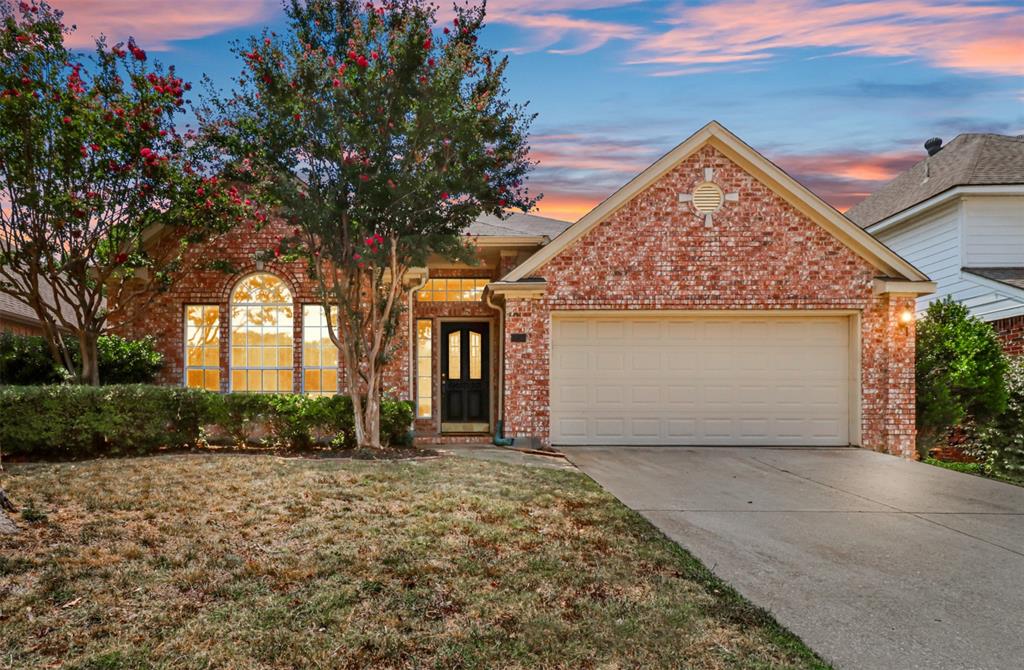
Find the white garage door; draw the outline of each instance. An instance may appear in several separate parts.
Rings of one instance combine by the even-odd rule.
[[[761,445],[827,446],[849,444],[851,347],[849,317],[713,317],[552,316],[551,385],[551,415],[552,443],[566,445]]]

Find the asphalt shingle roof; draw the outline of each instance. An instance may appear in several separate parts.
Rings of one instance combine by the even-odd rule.
[[[1024,267],[973,268],[965,266],[964,271],[1018,288],[1024,290]]]
[[[0,318],[4,317],[21,322],[39,323],[35,311],[0,288]],[[74,311],[72,307],[61,300],[62,314],[71,322],[75,321]],[[54,296],[52,291],[42,287],[44,303],[49,304],[54,304]]]
[[[957,186],[974,185],[1001,185],[1024,184],[1024,136],[1011,136],[972,133],[959,135],[933,156],[926,158],[895,178],[873,194],[847,211],[846,216],[862,227],[869,226]]]
[[[488,236],[526,237],[539,236],[555,237],[571,225],[571,222],[564,221],[528,214],[517,212],[511,214],[504,220],[492,215],[484,215],[477,219],[468,229],[467,233],[471,235]]]

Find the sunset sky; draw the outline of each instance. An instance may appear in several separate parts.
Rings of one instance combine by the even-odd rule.
[[[661,2],[634,0],[490,0],[485,44],[510,55],[510,93],[539,115],[533,129],[533,155],[540,163],[530,182],[541,193],[540,214],[574,220],[711,118],[718,120],[838,208],[843,210],[925,155],[921,144],[932,135],[948,141],[961,132],[1024,133],[1024,6],[1019,2],[928,2],[921,0],[852,2],[732,0],[721,2]],[[176,65],[186,80],[198,81],[205,72],[223,87],[241,67],[228,52],[230,42],[266,26],[280,28],[283,18],[278,0],[54,0],[76,26],[75,45],[82,46],[102,30],[115,42],[131,35],[159,61]]]

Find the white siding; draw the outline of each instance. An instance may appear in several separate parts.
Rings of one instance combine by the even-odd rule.
[[[980,225],[972,228],[971,214],[984,214],[982,221],[988,220],[997,232],[1007,228],[999,222],[1004,221],[1006,212],[1014,213],[1008,206],[1024,204],[1024,199],[991,197],[956,201],[940,208],[923,213],[915,219],[879,233],[878,238],[937,283],[936,293],[919,299],[917,308],[922,311],[933,301],[949,296],[968,306],[973,314],[989,321],[1024,314],[1024,292],[992,282],[981,280],[962,272],[961,267],[970,266],[960,248],[969,230],[977,236]],[[1020,254],[1016,262],[1007,265],[1024,265],[1024,254]],[[990,261],[984,264],[974,261],[975,266],[996,265]],[[1003,238],[1002,246],[1010,247],[1010,241]],[[992,200],[1004,201],[994,205],[986,204]]]
[[[963,200],[965,229],[964,234],[964,267],[1024,267],[1024,197],[990,197],[968,197]]]

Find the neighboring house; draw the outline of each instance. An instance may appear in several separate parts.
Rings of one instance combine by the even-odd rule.
[[[937,283],[937,292],[919,300],[917,309],[922,312],[931,301],[949,296],[967,306],[973,315],[991,323],[1002,336],[1007,352],[1024,355],[1024,137],[987,134],[961,134],[944,147],[938,138],[925,143],[930,155],[847,212],[847,216],[927,274]]]
[[[43,330],[40,321],[34,310],[0,288],[0,333],[8,332],[20,335],[43,335]],[[67,319],[74,322],[74,310],[67,304],[62,302],[62,312]],[[49,301],[43,304],[53,304],[54,297],[52,291],[44,291],[44,298],[49,297]]]
[[[492,434],[503,419],[505,433],[526,444],[697,445],[857,445],[907,455],[914,453],[914,306],[916,297],[935,288],[922,273],[851,222],[717,123],[711,123],[673,149],[575,224],[522,215],[479,221],[467,233],[478,236],[479,264],[431,263],[412,280],[399,352],[386,378],[390,393],[417,400],[416,432],[422,442],[478,441]],[[210,259],[227,258],[238,272],[195,271],[155,298],[146,321],[124,326],[126,335],[156,335],[167,361],[163,381],[226,391],[334,392],[338,385],[337,354],[324,334],[323,315],[302,263],[256,263],[253,253],[270,247],[286,228],[269,226],[256,233],[242,228],[191,252]]]

